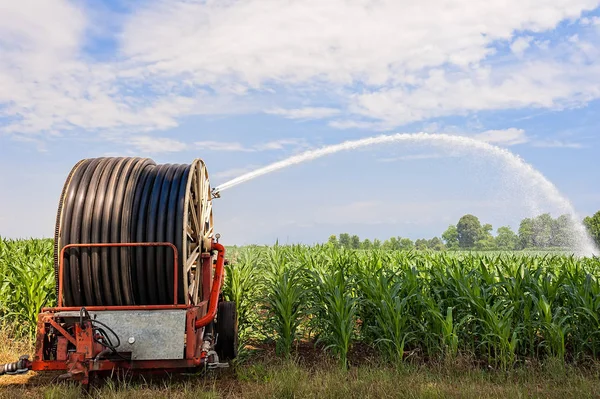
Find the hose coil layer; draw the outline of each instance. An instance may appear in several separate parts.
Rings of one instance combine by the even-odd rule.
[[[57,289],[60,252],[67,244],[96,243],[168,242],[176,246],[179,254],[178,265],[178,304],[198,303],[201,276],[198,264],[202,253],[207,251],[213,233],[211,191],[205,164],[197,158],[192,164],[157,164],[149,158],[108,158],[83,159],[73,167],[65,183],[59,203],[56,226],[54,263]],[[63,262],[63,302],[65,306],[106,306],[172,304],[174,292],[174,265],[171,250],[163,247],[137,247],[133,248],[70,248],[65,251]]]

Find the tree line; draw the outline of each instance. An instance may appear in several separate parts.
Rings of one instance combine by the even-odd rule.
[[[510,226],[504,226],[497,229],[495,233],[492,224],[482,224],[478,217],[469,214],[460,218],[456,225],[452,225],[439,237],[434,237],[430,239],[419,239],[415,241],[404,237],[391,237],[383,242],[378,239],[362,239],[357,235],[352,235],[345,233],[330,236],[328,242],[331,246],[355,249],[365,249],[408,250],[412,249],[425,250],[514,250],[537,249],[568,248],[573,245],[573,224],[570,216],[564,215],[554,218],[549,214],[543,214],[536,217],[523,219],[516,233]],[[593,216],[585,218],[583,222],[594,241],[600,247],[600,211]]]

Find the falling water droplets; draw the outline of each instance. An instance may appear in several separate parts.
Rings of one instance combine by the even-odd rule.
[[[551,204],[559,213],[569,215],[572,221],[573,239],[574,245],[573,250],[577,255],[586,256],[598,254],[598,250],[589,236],[573,206],[546,177],[518,156],[507,150],[482,141],[463,136],[443,134],[415,133],[400,133],[390,135],[382,135],[340,143],[305,152],[271,164],[242,175],[216,187],[214,192],[218,193],[261,176],[298,164],[311,161],[322,157],[344,151],[348,151],[381,144],[392,143],[421,144],[440,145],[451,150],[464,150],[468,151],[478,158],[483,157],[492,161],[498,161],[502,167],[506,184],[520,186],[526,194],[522,199],[534,216],[542,212],[541,202],[545,201]]]

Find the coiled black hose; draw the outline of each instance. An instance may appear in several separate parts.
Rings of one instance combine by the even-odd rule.
[[[57,216],[55,243],[55,270],[58,291],[58,274],[60,251],[67,244],[85,243],[168,242],[176,246],[180,255],[177,267],[178,273],[178,303],[185,303],[183,276],[184,241],[190,238],[184,231],[185,205],[199,193],[190,193],[193,165],[168,164],[158,165],[149,158],[94,158],[80,161],[71,171],[61,194]],[[95,306],[173,304],[173,260],[171,251],[163,247],[139,247],[135,248],[71,248],[66,250],[63,262],[63,302],[65,306]]]
[[[4,374],[8,375],[23,374],[28,372],[29,368],[28,364],[30,364],[28,360],[30,356],[26,355],[22,355],[17,362],[2,364],[0,364],[0,376],[4,375]]]

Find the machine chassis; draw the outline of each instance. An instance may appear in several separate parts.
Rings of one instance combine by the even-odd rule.
[[[202,282],[202,300],[197,304],[177,305],[177,284],[175,284],[174,304],[162,305],[114,306],[62,307],[62,299],[60,295],[57,307],[43,309],[38,316],[36,344],[34,359],[30,361],[25,357],[20,359],[20,371],[66,371],[58,379],[73,379],[87,386],[92,375],[118,370],[143,371],[184,371],[189,369],[226,367],[228,363],[220,363],[219,357],[214,348],[217,340],[215,324],[224,276],[225,246],[213,241],[210,246],[211,252],[201,254]],[[115,336],[114,328],[96,319],[98,315],[118,314],[124,312],[120,320],[125,320],[128,314],[148,315],[152,312],[159,314],[167,311],[185,312],[177,319],[185,322],[185,326],[176,326],[185,336],[175,338],[184,343],[181,355],[174,359],[147,359],[137,360],[132,357],[132,350],[127,350],[127,344],[134,345],[137,338],[133,335],[125,343],[123,337],[118,337],[119,345],[111,341],[109,331]],[[111,247],[166,246],[172,248],[175,268],[175,281],[177,281],[177,249],[170,243],[110,243],[108,244],[73,244],[63,247],[62,252],[74,247]],[[146,345],[159,342],[151,341],[154,337],[147,333],[139,335]],[[62,292],[62,279],[60,279],[58,292]],[[61,262],[59,268],[59,276],[63,275]],[[217,256],[212,255],[216,250]]]

